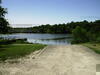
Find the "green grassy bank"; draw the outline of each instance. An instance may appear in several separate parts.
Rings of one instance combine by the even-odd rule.
[[[0,44],[0,60],[5,61],[6,59],[15,59],[15,58],[18,58],[27,55],[27,54],[30,54],[32,52],[36,51],[37,50],[43,49],[46,45],[42,45],[42,44],[29,44],[25,42],[24,44],[22,41],[21,42],[19,42],[19,39],[17,43],[16,42],[14,42],[10,44]],[[21,43],[22,42],[22,43]]]
[[[83,43],[85,44],[81,44],[89,48],[99,54],[100,54],[100,43]]]

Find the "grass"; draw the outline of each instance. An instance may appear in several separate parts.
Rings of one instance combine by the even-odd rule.
[[[82,44],[82,45],[86,46],[94,51],[99,54],[100,54],[100,43],[86,43]]]
[[[28,44],[24,43],[15,43],[17,42],[10,44],[4,44],[0,45],[0,60],[3,61],[7,60],[8,59],[15,59],[29,54],[32,52],[36,51],[37,50],[43,49],[46,45],[38,44],[30,44],[26,43]]]

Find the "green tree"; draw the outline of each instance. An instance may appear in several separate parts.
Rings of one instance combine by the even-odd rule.
[[[0,4],[0,33],[7,33],[9,28],[9,24],[7,20],[5,18],[5,14],[7,14],[7,9],[2,7]],[[1,5],[1,1],[0,3]]]
[[[72,32],[73,36],[73,42],[77,43],[81,43],[86,42],[88,41],[87,34],[86,30],[83,28],[79,26],[78,25],[75,29],[74,28]]]

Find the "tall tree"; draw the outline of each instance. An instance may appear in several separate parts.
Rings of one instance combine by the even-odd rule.
[[[77,43],[81,43],[89,41],[88,40],[87,35],[87,31],[83,28],[79,26],[78,25],[75,29],[74,28],[72,32],[73,36],[73,42]]]
[[[2,7],[1,4],[1,0],[0,1],[0,33],[7,33],[9,28],[9,24],[7,20],[5,18],[5,14],[7,14],[7,9]]]

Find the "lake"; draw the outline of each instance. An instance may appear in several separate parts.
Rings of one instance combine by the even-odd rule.
[[[30,33],[17,33],[15,34],[0,34],[0,37],[3,37],[5,39],[21,39],[19,38],[23,39],[21,38],[26,38],[28,42],[33,43],[37,43],[51,45],[67,45],[71,44],[71,39],[72,39],[70,34],[44,34]]]

